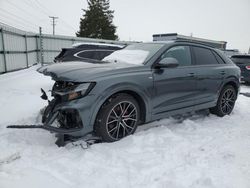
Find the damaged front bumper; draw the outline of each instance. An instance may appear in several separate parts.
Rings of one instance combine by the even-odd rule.
[[[56,134],[57,139],[56,144],[59,146],[63,146],[69,141],[71,142],[80,138],[83,138],[93,132],[93,126],[90,126],[91,114],[93,108],[94,100],[92,96],[87,96],[82,98],[70,101],[64,101],[64,102],[59,99],[55,98],[49,102],[48,106],[44,110],[42,120],[42,124],[38,125],[10,125],[6,128],[29,129],[43,129],[51,132]],[[46,98],[43,92],[43,99],[47,100],[47,96]]]
[[[64,134],[71,134],[81,131],[83,127],[78,127],[66,128],[60,127],[60,124],[58,125],[58,119],[60,115],[60,112],[58,111],[54,113],[53,113],[50,119],[45,123],[41,126],[41,128],[49,131],[53,133]],[[59,126],[53,126],[53,125],[57,125]]]

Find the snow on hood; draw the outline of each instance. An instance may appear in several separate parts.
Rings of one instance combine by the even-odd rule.
[[[124,50],[119,50],[114,52],[108,56],[103,59],[103,61],[106,61],[116,63],[124,63],[140,65],[145,61],[149,53],[148,51],[142,50],[128,50],[122,49]]]

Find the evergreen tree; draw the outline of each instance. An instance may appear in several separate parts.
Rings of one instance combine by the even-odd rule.
[[[112,23],[113,21],[113,15],[114,11],[110,9],[109,0],[87,0],[88,2],[88,8],[82,10],[84,11],[83,18],[80,19],[80,25],[79,30],[76,34],[77,37],[81,37],[96,38],[102,39],[117,40],[118,36],[114,33],[116,33],[116,26]]]

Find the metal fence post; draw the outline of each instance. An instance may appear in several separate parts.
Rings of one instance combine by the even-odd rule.
[[[2,45],[3,51],[4,65],[4,72],[7,72],[7,68],[6,53],[5,49],[4,36],[4,31],[2,27],[0,30],[1,31]]]
[[[36,51],[37,63],[40,63],[40,54],[39,51],[40,53],[39,42],[39,37],[37,34],[34,38],[36,41]]]
[[[39,32],[40,46],[40,56],[41,64],[43,67],[44,61],[44,57],[43,54],[44,56],[43,51],[43,44],[42,31],[42,27],[39,27]]]
[[[27,37],[26,33],[24,36],[25,38],[25,48],[26,52],[25,50],[26,55],[26,59],[27,67],[26,65],[27,69],[29,67],[29,63],[28,52]]]

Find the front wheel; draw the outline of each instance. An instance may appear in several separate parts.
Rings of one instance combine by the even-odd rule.
[[[94,127],[96,135],[101,137],[103,141],[107,142],[111,142],[119,140],[129,135],[134,133],[137,127],[139,119],[140,119],[140,109],[138,103],[131,95],[125,94],[119,94],[115,96],[110,98],[101,108],[96,119],[95,127]]]
[[[237,96],[236,91],[233,86],[229,85],[226,85],[222,90],[218,99],[217,104],[216,106],[210,109],[210,112],[220,117],[222,117],[226,115],[229,115],[232,111],[234,107]]]

